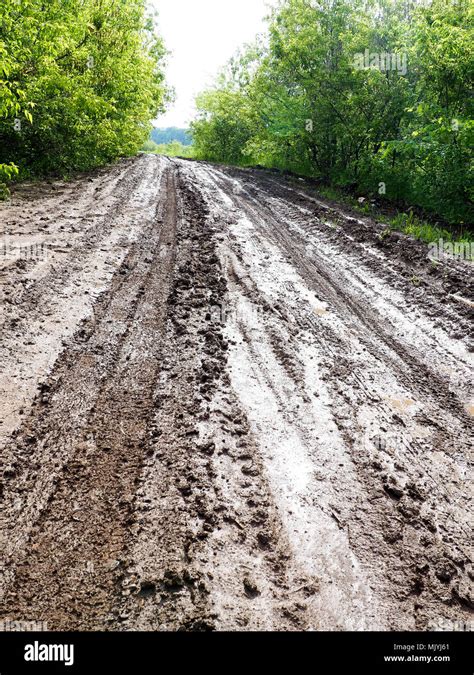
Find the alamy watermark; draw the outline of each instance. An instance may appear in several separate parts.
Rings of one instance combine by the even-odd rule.
[[[445,242],[441,237],[438,241],[430,242],[428,246],[428,258],[432,261],[440,262],[444,260],[455,260],[474,261],[474,242],[467,242],[463,241],[451,242],[452,241]]]
[[[408,57],[406,53],[388,52],[371,52],[367,49],[362,53],[355,53],[353,61],[353,67],[357,70],[366,70],[372,68],[377,69],[383,72],[395,71],[402,75],[406,75],[408,70]]]
[[[431,620],[428,625],[428,630],[433,631],[463,632],[472,632],[474,628],[474,621],[454,620],[446,618],[436,618],[438,619]]]
[[[74,644],[46,644],[35,641],[33,644],[27,644],[24,648],[24,660],[27,662],[61,662],[66,666],[70,666],[74,665]]]
[[[7,260],[44,261],[48,258],[48,247],[46,243],[42,242],[34,242],[16,241],[5,238],[0,241],[0,260]]]
[[[8,618],[0,620],[0,632],[48,632],[48,624],[44,621],[35,621],[15,620]]]

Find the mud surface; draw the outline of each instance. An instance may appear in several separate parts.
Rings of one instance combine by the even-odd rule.
[[[143,156],[68,183],[22,185],[0,209],[3,248],[0,252],[0,619],[44,621],[50,630],[429,630],[446,624],[470,626],[473,606],[472,537],[472,265],[460,262],[430,263],[425,246],[400,235],[386,235],[384,226],[358,217],[316,196],[308,185],[263,171],[239,170],[186,161]]]

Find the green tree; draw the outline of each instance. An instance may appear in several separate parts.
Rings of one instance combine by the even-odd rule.
[[[328,183],[350,187],[390,199],[424,207],[454,222],[472,220],[472,145],[473,5],[466,0],[434,0],[428,5],[413,0],[283,0],[269,18],[268,35],[258,48],[250,48],[231,62],[213,89],[198,97],[198,116],[193,126],[194,142],[201,158],[233,163],[256,163],[315,176]]]
[[[167,95],[163,74],[164,47],[161,39],[156,35],[153,22],[146,14],[146,0],[47,0],[3,0],[0,11],[0,163],[17,165],[22,173],[67,172],[78,169],[87,169],[112,160],[119,156],[135,153],[147,138],[151,129],[150,120],[163,110]]]

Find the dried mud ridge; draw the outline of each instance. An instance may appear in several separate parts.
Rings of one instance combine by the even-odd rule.
[[[1,260],[0,373],[0,619],[45,621],[51,630],[429,630],[444,625],[472,627],[473,592],[471,532],[472,514],[472,265],[452,262],[435,268],[426,257],[426,247],[401,236],[382,236],[384,227],[321,200],[309,186],[265,172],[233,169],[145,155],[67,184],[23,185],[0,211],[6,241],[45,246],[48,255],[24,259],[10,255]]]

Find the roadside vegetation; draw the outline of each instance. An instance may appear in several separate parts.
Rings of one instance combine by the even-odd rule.
[[[163,73],[165,50],[162,40],[156,33],[153,19],[147,16],[147,0],[1,0],[0,14],[0,197],[8,194],[6,183],[16,177],[36,176],[54,173],[65,175],[72,171],[87,170],[111,161],[118,157],[135,154],[149,136],[151,128],[150,120],[163,111],[168,96]]]
[[[387,233],[391,231],[398,231],[428,243],[441,239],[446,242],[453,242],[466,243],[474,241],[472,229],[469,225],[462,224],[455,226],[441,223],[434,219],[429,220],[419,215],[410,207],[406,212],[398,210],[385,203],[385,208],[381,208],[381,203],[377,200],[368,200],[364,198],[357,198],[348,191],[335,186],[320,185],[316,191],[323,197],[348,206],[362,215],[368,216],[387,223]]]
[[[189,130],[185,128],[175,127],[165,127],[159,128],[157,127],[152,130],[150,138],[158,145],[163,145],[174,141],[178,141],[183,145],[192,145],[193,140]]]
[[[214,87],[198,96],[198,115],[192,126],[196,157],[223,163],[272,167],[319,179],[320,184],[395,205],[405,214],[411,205],[426,215],[421,220],[439,219],[447,227],[466,232],[474,221],[474,165],[472,149],[474,142],[473,100],[471,91],[474,63],[473,5],[467,0],[321,0],[283,0],[269,17],[267,34],[235,56],[220,75]],[[403,221],[400,216],[400,228],[424,239],[430,236],[426,226]]]
[[[194,146],[190,145],[185,145],[179,141],[175,140],[166,143],[158,144],[149,139],[145,143],[142,148],[144,152],[162,155],[171,157],[194,158]]]

